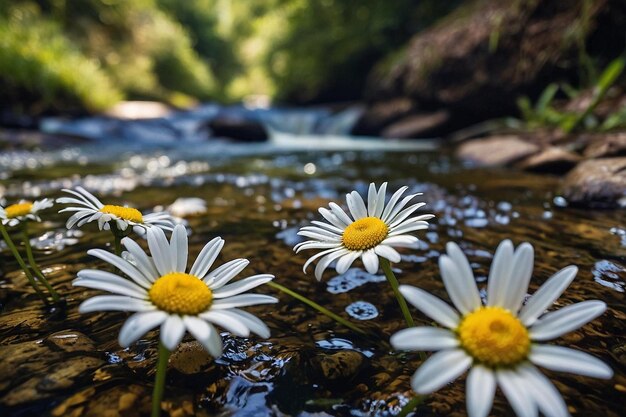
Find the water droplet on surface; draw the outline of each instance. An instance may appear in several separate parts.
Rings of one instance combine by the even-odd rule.
[[[353,303],[346,307],[345,311],[352,317],[359,320],[370,320],[377,317],[379,314],[377,308],[373,304],[363,301],[358,301]]]

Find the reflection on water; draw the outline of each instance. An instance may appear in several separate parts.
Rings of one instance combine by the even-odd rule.
[[[295,231],[306,221],[317,218],[317,208],[333,200],[341,200],[353,188],[364,194],[370,181],[389,181],[390,191],[406,184],[412,192],[423,192],[427,211],[438,215],[416,249],[403,251],[403,261],[395,266],[400,282],[415,285],[446,298],[436,262],[447,241],[456,240],[465,251],[482,286],[497,242],[504,238],[533,243],[537,254],[532,291],[553,273],[572,262],[580,267],[579,276],[558,302],[560,306],[595,297],[608,302],[608,312],[589,325],[556,342],[585,350],[607,362],[617,372],[613,382],[550,373],[574,414],[619,416],[626,383],[623,372],[626,363],[623,338],[626,320],[623,300],[626,248],[623,242],[623,213],[568,209],[552,193],[556,179],[494,170],[469,170],[454,163],[445,153],[405,150],[400,152],[320,151],[289,152],[257,145],[206,144],[149,151],[82,149],[1,155],[3,195],[10,201],[23,196],[58,197],[60,188],[82,185],[114,202],[127,202],[145,211],[167,206],[180,197],[198,197],[207,202],[207,213],[189,217],[191,254],[198,253],[205,242],[218,234],[227,240],[220,261],[242,257],[251,259],[248,275],[265,271],[275,274],[279,283],[293,288],[380,336],[375,340],[359,337],[280,293],[277,308],[250,308],[272,327],[272,337],[266,341],[225,336],[225,354],[215,362],[190,338],[171,358],[166,399],[171,416],[200,415],[325,415],[358,416],[395,414],[411,395],[408,379],[420,363],[417,354],[391,352],[387,338],[405,325],[394,298],[383,277],[353,268],[340,277],[329,269],[321,283],[300,270],[308,254],[293,254],[291,247],[300,240]],[[148,413],[156,350],[154,334],[124,350],[115,341],[125,313],[77,314],[77,305],[93,292],[70,286],[79,269],[104,266],[84,253],[88,248],[109,246],[109,236],[86,228],[83,234],[62,232],[65,218],[52,212],[46,224],[33,229],[38,235],[37,256],[54,285],[68,297],[67,319],[48,318],[12,260],[4,255],[0,285],[0,412],[14,416],[136,416]],[[454,384],[432,395],[420,410],[420,416],[464,415],[464,384]],[[497,399],[493,414],[503,416],[512,413],[504,401]],[[413,310],[417,322],[428,325],[429,320]]]

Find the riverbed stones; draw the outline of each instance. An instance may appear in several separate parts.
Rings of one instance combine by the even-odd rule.
[[[546,148],[522,161],[519,165],[522,169],[529,171],[559,174],[565,173],[572,169],[581,159],[580,156],[563,148],[551,146]]]
[[[508,165],[535,154],[540,151],[540,147],[519,137],[514,135],[508,136],[496,136],[473,140],[462,144],[457,150],[457,155],[460,159],[465,160],[479,166],[503,166]]]
[[[364,363],[364,358],[362,354],[356,351],[346,350],[330,354],[320,354],[313,363],[318,366],[318,369],[325,380],[333,381],[350,379],[358,374]]]
[[[214,137],[222,137],[244,142],[262,142],[268,140],[269,136],[267,131],[263,124],[250,118],[237,115],[229,115],[224,113],[217,116],[208,123],[208,126],[211,130]]]
[[[401,139],[416,138],[432,137],[437,135],[443,131],[443,127],[448,122],[450,115],[448,111],[444,110],[438,110],[440,111],[421,113],[405,117],[391,124],[382,131],[381,135],[386,138],[397,138]]]
[[[584,156],[588,158],[596,158],[618,156],[622,156],[626,155],[626,132],[619,133],[598,135],[594,136],[587,147],[584,152]]]
[[[614,158],[604,158],[588,160],[581,163],[565,177],[562,187],[562,194],[571,204],[610,207],[621,206],[626,198],[626,157],[618,157]]]
[[[181,343],[178,347],[172,354],[169,360],[169,365],[181,373],[188,375],[205,372],[214,365],[214,360],[211,356],[197,341]]]

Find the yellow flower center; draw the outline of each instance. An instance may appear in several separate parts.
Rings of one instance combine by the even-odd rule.
[[[457,330],[461,345],[474,359],[490,367],[510,366],[519,363],[527,357],[530,349],[530,340],[527,329],[518,318],[507,310],[499,307],[482,307],[464,317]]]
[[[342,238],[343,245],[348,249],[353,251],[370,249],[375,247],[387,237],[388,231],[388,227],[381,219],[374,217],[366,217],[355,221],[344,230]]]
[[[100,210],[102,213],[115,215],[119,218],[137,223],[143,223],[143,217],[140,211],[134,208],[129,207],[125,207],[113,205],[104,205]]]
[[[34,203],[28,202],[20,203],[8,206],[5,210],[7,218],[13,218],[30,214]]]
[[[211,305],[213,298],[212,292],[202,280],[195,276],[189,274],[177,272],[173,272],[160,277],[152,286],[148,293],[151,301],[156,306],[161,310],[174,314],[187,315],[197,315],[207,310]]]

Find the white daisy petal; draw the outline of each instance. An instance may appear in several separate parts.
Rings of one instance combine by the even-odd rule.
[[[439,266],[442,278],[447,291],[455,307],[463,314],[468,314],[481,306],[481,300],[472,273],[465,270],[460,271],[455,262],[452,258],[446,255],[442,255],[439,259]]]
[[[270,281],[275,277],[273,275],[265,274],[258,275],[252,276],[224,286],[213,291],[213,297],[216,299],[224,298],[239,294],[241,293],[257,287]]]
[[[515,314],[518,312],[526,295],[533,269],[534,259],[534,251],[532,246],[527,243],[522,243],[515,251],[513,259],[513,264],[511,270],[510,279],[502,300],[502,306]]]
[[[511,270],[514,252],[513,243],[509,240],[504,240],[499,245],[495,253],[490,270],[488,280],[488,284],[487,305],[492,306],[503,306],[504,297],[510,282]]]
[[[334,214],[338,218],[347,225],[351,224],[353,221],[345,212],[342,208],[332,201],[329,205],[329,206]]]
[[[459,342],[455,334],[448,330],[432,327],[414,327],[401,330],[390,337],[390,342],[394,349],[398,350],[421,351],[434,351],[453,348],[458,346]]]
[[[558,371],[598,378],[609,379],[613,377],[613,372],[611,368],[602,361],[584,352],[564,347],[552,345],[533,345],[529,357],[530,361],[537,365],[553,371]]]
[[[161,311],[138,312],[136,313],[126,320],[120,331],[118,339],[120,346],[126,348],[136,341],[149,331],[162,324],[167,319],[168,315],[166,312]]]
[[[351,251],[351,252],[339,258],[337,262],[336,269],[337,274],[344,274],[348,270],[355,260],[361,257],[362,251]]]
[[[149,282],[154,282],[160,275],[155,266],[154,263],[150,257],[148,257],[138,244],[131,239],[127,237],[120,241],[129,252],[132,256],[136,263],[136,266],[139,271],[143,273],[143,274]]]
[[[496,371],[496,379],[499,385],[509,402],[518,417],[536,417],[538,413],[537,405],[523,380],[515,371],[503,369]]]
[[[222,310],[221,311],[223,314],[232,316],[240,321],[248,327],[250,331],[265,339],[270,338],[270,330],[266,324],[260,319],[249,312],[233,308],[234,309]]]
[[[272,296],[265,295],[261,294],[240,294],[224,299],[219,299],[214,301],[212,305],[212,309],[227,309],[235,307],[242,307],[261,304],[270,304],[277,303],[278,299]]]
[[[446,384],[454,380],[466,371],[472,365],[472,359],[462,349],[451,349],[437,352],[429,358],[420,366],[411,379],[411,386],[414,391],[419,394],[429,394],[437,390]]]
[[[374,183],[370,183],[368,191],[368,201],[367,205],[368,209],[368,216],[373,217],[376,210],[378,194],[377,193],[376,187]]]
[[[124,259],[111,253],[101,249],[90,249],[87,253],[92,256],[96,257],[105,261],[119,269],[121,271],[142,287],[147,288],[151,285],[146,277],[133,265]]]
[[[174,229],[172,233],[170,247],[171,263],[175,272],[185,272],[186,270],[188,254],[188,241],[186,229],[183,225],[177,225]]]
[[[421,202],[410,206],[398,213],[395,217],[390,220],[390,228],[394,228],[399,226],[403,222],[412,214],[417,210],[422,207],[426,205],[426,203]]]
[[[182,318],[177,315],[170,315],[161,325],[160,335],[161,341],[166,348],[170,351],[174,351],[183,338],[186,328]]]
[[[393,263],[397,263],[401,261],[401,256],[396,250],[389,246],[380,244],[374,248],[374,251],[377,255],[387,259]]]
[[[466,397],[468,417],[487,417],[492,407],[496,389],[496,379],[493,371],[481,365],[474,365],[468,375],[466,385]]]
[[[368,213],[362,198],[356,191],[352,191],[351,193],[346,195],[346,201],[353,218],[357,220],[361,218],[367,217]]]
[[[222,341],[220,336],[214,326],[199,318],[190,316],[186,316],[183,320],[186,328],[193,337],[215,358],[222,356]]]
[[[331,211],[323,207],[318,209],[319,213],[328,221],[333,225],[338,228],[342,230],[349,224],[352,222],[346,223],[341,220]]]
[[[315,277],[319,282],[322,278],[323,274],[327,267],[335,260],[340,257],[348,254],[349,252],[347,250],[341,249],[340,250],[332,252],[320,259],[316,266],[315,271]]]
[[[337,233],[320,227],[314,226],[305,226],[300,229],[300,232],[305,232],[303,231],[315,233],[314,234],[323,236],[332,240],[340,239],[342,234],[341,233]],[[307,236],[307,235],[299,233],[298,234],[302,236]]]
[[[224,245],[224,240],[219,237],[216,237],[205,245],[196,259],[190,270],[190,274],[200,278],[204,278],[222,249]]]
[[[314,220],[310,222],[319,227],[335,233],[340,235],[344,232],[342,231],[344,230],[330,224],[319,221]]]
[[[86,300],[79,307],[79,313],[87,313],[97,311],[134,311],[138,312],[155,310],[155,308],[150,302],[127,296],[111,295],[99,295]]]
[[[303,236],[308,238],[317,240],[322,241],[333,242],[337,243],[341,241],[341,237],[333,234],[329,232],[325,233],[316,232],[308,230],[302,230],[297,233],[299,236]]]
[[[386,192],[387,186],[387,182],[384,182],[379,189],[377,195],[376,204],[376,208],[374,212],[374,216],[380,218],[383,212]]]
[[[589,300],[564,307],[556,311],[543,315],[530,329],[530,336],[533,341],[544,341],[556,338],[562,335],[579,328],[601,315],[606,309],[606,304],[598,300]]]
[[[406,285],[402,285],[398,288],[406,300],[423,313],[442,325],[454,330],[460,324],[460,318],[456,311],[450,307],[447,303],[423,290],[418,288]]]
[[[163,231],[159,228],[150,228],[147,232],[147,237],[149,249],[156,267],[161,276],[174,272],[174,266],[171,261],[171,257],[169,253],[169,243]]]
[[[381,218],[383,221],[387,222],[387,219],[390,213],[395,207],[397,203],[397,201],[401,198],[402,194],[409,188],[407,186],[403,186],[394,193],[387,204],[382,213]]]
[[[298,254],[301,250],[312,249],[326,249],[339,248],[343,245],[341,243],[333,242],[323,242],[311,241],[307,241],[298,244],[294,247],[294,251]]]
[[[368,273],[373,274],[377,274],[379,267],[379,261],[378,257],[373,249],[369,249],[371,250],[364,251],[361,256],[364,265]]]
[[[249,261],[245,259],[235,259],[224,264],[213,271],[208,273],[204,279],[205,283],[213,290],[220,288],[229,282],[249,265]]]
[[[559,298],[563,292],[570,284],[575,277],[578,271],[577,266],[568,266],[555,274],[550,278],[539,288],[522,308],[518,316],[525,326],[530,326],[534,324],[538,317],[542,315],[545,311],[548,308],[553,304],[555,300]]]
[[[237,336],[242,337],[248,337],[250,332],[248,327],[239,320],[231,315],[225,314],[220,310],[215,310],[200,314],[199,317],[204,320],[208,321],[223,328],[229,332]]]
[[[429,226],[428,222],[422,221],[417,221],[407,220],[407,221],[397,226],[389,229],[391,230],[388,236],[391,237],[402,235],[420,230],[427,230]]]
[[[80,194],[84,197],[85,201],[90,203],[94,205],[95,207],[99,208],[103,207],[103,205],[99,199],[97,198],[92,194],[83,188],[77,185],[76,190]]]
[[[402,235],[398,236],[388,237],[380,243],[381,245],[385,245],[399,247],[404,247],[415,248],[419,240],[417,237],[409,235]]]
[[[133,282],[108,272],[96,270],[81,270],[78,274],[78,278],[73,281],[73,286],[80,286],[93,289],[102,290],[121,295],[124,295],[141,299],[147,299],[147,291],[143,288]]]
[[[384,220],[387,224],[391,224],[395,221],[397,216],[409,202],[419,194],[413,194],[405,197],[404,198],[400,203],[396,204],[394,208],[388,215]]]
[[[535,367],[526,363],[525,365],[519,366],[517,372],[523,380],[526,387],[533,395],[534,399],[538,406],[540,411],[547,417],[568,417],[569,413],[566,405],[562,397],[554,385]]]

